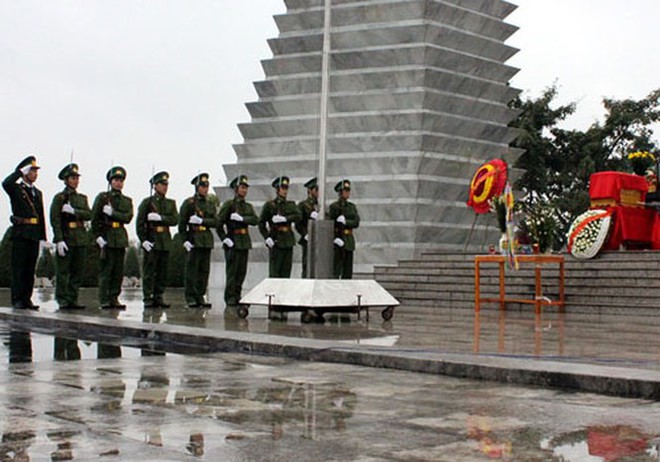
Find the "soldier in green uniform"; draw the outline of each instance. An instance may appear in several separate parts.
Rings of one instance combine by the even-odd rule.
[[[307,272],[308,237],[308,228],[309,220],[317,220],[318,216],[318,189],[317,178],[315,177],[306,182],[304,185],[307,190],[307,198],[298,204],[302,218],[295,226],[301,237],[298,243],[302,246],[302,278],[307,278]]]
[[[12,224],[11,233],[12,247],[10,263],[11,267],[11,298],[13,307],[17,309],[39,309],[31,301],[34,285],[34,276],[36,264],[38,258],[40,241],[46,240],[46,230],[45,226],[42,193],[34,185],[38,176],[39,167],[34,156],[27,156],[10,175],[5,178],[2,184],[10,199],[12,214],[10,220]]]
[[[276,192],[276,198],[266,202],[262,209],[259,222],[259,230],[263,237],[270,253],[269,262],[269,278],[289,278],[291,274],[293,250],[295,243],[295,237],[291,226],[301,220],[301,214],[295,202],[287,200],[289,185],[289,177],[281,176],[273,180],[272,185]]]
[[[216,208],[213,202],[208,198],[209,186],[209,173],[201,173],[191,180],[191,184],[195,185],[195,194],[184,201],[180,209],[179,232],[185,239],[183,246],[187,252],[184,281],[185,289],[185,296],[188,307],[195,308],[211,308],[211,304],[205,301],[205,295],[207,290],[210,267],[211,252],[214,246],[214,239],[211,229],[217,226]]]
[[[240,175],[231,181],[230,186],[234,191],[234,198],[223,203],[218,216],[218,225],[217,232],[222,241],[225,255],[226,273],[226,282],[224,296],[226,306],[234,306],[238,305],[242,292],[242,287],[247,273],[248,255],[252,245],[248,227],[257,225],[258,218],[251,204],[245,201],[249,186],[247,176]]]
[[[74,163],[69,163],[59,173],[58,178],[64,182],[64,190],[56,194],[51,204],[50,213],[50,219],[57,251],[56,262],[56,284],[55,297],[61,309],[83,309],[86,307],[78,304],[79,289],[82,283],[84,273],[88,241],[88,235],[85,223],[91,219],[92,213],[89,207],[87,196],[77,192],[80,176],[78,165]]]
[[[359,226],[360,218],[356,206],[348,200],[351,192],[351,184],[348,179],[344,179],[336,184],[334,189],[339,195],[338,200],[332,203],[328,208],[327,217],[334,221],[335,237],[333,241],[334,246],[333,267],[333,273],[335,278],[340,279],[351,279],[353,274],[353,255],[355,248],[355,242],[353,234],[353,230]]]
[[[100,249],[99,299],[102,309],[126,309],[125,305],[118,302],[124,273],[124,262],[126,250],[129,244],[127,232],[125,227],[133,218],[134,211],[131,198],[123,195],[122,191],[127,170],[120,166],[114,166],[107,172],[108,190],[97,195],[92,208],[92,218],[91,222],[92,232]]]
[[[163,296],[167,284],[169,253],[172,247],[172,239],[169,228],[178,224],[179,220],[178,210],[175,201],[166,197],[169,184],[169,174],[165,170],[154,175],[150,180],[152,194],[140,203],[136,219],[136,231],[143,250],[143,260],[142,283],[144,308],[170,308],[169,304],[164,301]]]

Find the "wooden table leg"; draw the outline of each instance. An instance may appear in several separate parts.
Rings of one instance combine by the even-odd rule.
[[[480,310],[480,263],[477,259],[475,262],[475,312],[479,312]]]
[[[535,310],[537,314],[541,312],[542,295],[541,272],[541,266],[537,264],[535,267]]]
[[[564,293],[565,289],[564,266],[564,262],[562,260],[559,264],[559,275],[560,279],[559,286],[560,311],[564,312],[565,308],[565,297]]]

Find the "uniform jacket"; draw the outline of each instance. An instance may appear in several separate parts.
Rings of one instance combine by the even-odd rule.
[[[292,248],[295,244],[295,237],[291,226],[301,220],[301,214],[295,202],[278,197],[265,203],[262,210],[259,222],[259,230],[264,239],[271,237],[275,242],[276,248]],[[272,217],[278,213],[287,219],[286,223],[273,224]]]
[[[91,219],[92,231],[95,239],[101,236],[107,241],[108,248],[124,248],[128,247],[128,236],[125,227],[132,220],[134,213],[132,199],[124,195],[120,190],[111,190],[111,191],[99,193],[94,202],[92,209],[92,221]],[[105,205],[111,205],[113,208],[113,215],[109,217],[102,212]]]
[[[161,251],[170,251],[172,247],[172,239],[170,231],[170,226],[176,226],[179,222],[179,216],[175,200],[166,197],[156,193],[151,196],[144,199],[139,205],[136,220],[136,232],[141,242],[148,241],[154,244],[154,249]],[[160,214],[163,220],[156,222],[147,220],[148,214],[153,212]]]
[[[198,248],[214,248],[214,238],[211,229],[216,227],[217,221],[215,204],[207,197],[197,194],[185,200],[181,206],[178,230],[185,240],[189,242]],[[202,225],[192,225],[187,223],[192,215],[196,215],[203,219]]]
[[[306,242],[305,237],[308,233],[308,225],[310,218],[311,212],[317,210],[318,206],[317,200],[311,197],[309,197],[302,201],[297,205],[301,213],[301,220],[295,224],[295,228],[301,236],[299,243],[303,246]]]
[[[226,201],[222,205],[218,217],[218,224],[217,231],[221,241],[228,237],[234,242],[234,249],[244,250],[252,248],[251,239],[247,227],[257,225],[259,219],[250,203],[238,197],[234,198]],[[235,212],[239,214],[244,218],[244,222],[237,222],[230,219],[231,214]]]
[[[10,199],[12,214],[11,220],[12,224],[12,238],[17,238],[40,241],[41,240],[46,240],[46,228],[44,216],[42,193],[33,185],[31,188],[23,182],[16,183],[22,176],[21,172],[17,169],[7,177],[4,180],[2,184]],[[26,219],[31,219],[30,223],[23,222]]]
[[[330,219],[334,221],[335,236],[343,240],[345,244],[344,248],[348,251],[355,251],[355,240],[353,234],[353,229],[359,227],[360,219],[355,204],[340,198],[329,206],[327,214],[328,219]],[[344,215],[346,222],[345,226],[335,221],[340,215]]]
[[[50,213],[50,219],[54,237],[52,241],[56,242],[65,241],[69,247],[82,247],[88,245],[88,235],[85,223],[91,219],[92,213],[89,207],[87,196],[79,193],[74,189],[67,186],[64,190],[55,195],[51,204]],[[75,209],[75,214],[62,213],[62,207],[65,203],[69,203]]]

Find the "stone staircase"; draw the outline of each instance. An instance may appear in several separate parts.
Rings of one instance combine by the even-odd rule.
[[[636,313],[660,311],[660,252],[648,251],[619,251],[603,253],[592,260],[578,260],[565,253],[565,292],[566,308],[573,311],[628,310],[634,308]],[[446,307],[468,309],[474,309],[474,254],[437,252],[423,253],[420,259],[399,261],[396,266],[376,266],[372,277],[376,280],[406,307],[421,312],[430,312],[437,307]],[[522,264],[517,271],[506,269],[506,293],[508,297],[533,298],[534,290],[534,264]],[[493,263],[481,263],[481,297],[496,297],[499,291],[498,266]],[[558,298],[559,278],[557,264],[546,264],[542,270],[543,294],[554,301]],[[498,308],[496,303],[481,304],[485,308]]]

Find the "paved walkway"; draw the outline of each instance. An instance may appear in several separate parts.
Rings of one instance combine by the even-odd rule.
[[[439,373],[459,377],[558,387],[616,395],[660,399],[660,321],[649,312],[639,315],[603,311],[594,313],[549,312],[536,317],[532,310],[511,311],[485,310],[478,316],[469,311],[438,307],[429,312],[411,307],[398,307],[391,322],[383,322],[378,313],[372,313],[370,322],[356,320],[355,316],[326,315],[328,321],[323,324],[302,324],[298,313],[290,313],[285,321],[268,320],[265,307],[252,307],[248,318],[244,320],[223,309],[219,293],[211,295],[216,308],[205,310],[184,308],[180,290],[169,293],[173,307],[167,310],[143,310],[139,291],[125,291],[124,298],[129,308],[125,311],[102,311],[94,306],[93,292],[87,292],[89,309],[74,313],[59,313],[49,291],[44,291],[41,299],[42,309],[37,313],[0,309],[0,320],[49,333],[59,331],[60,335],[95,340],[104,336],[112,342],[146,342],[169,351],[239,351],[423,372]]]

